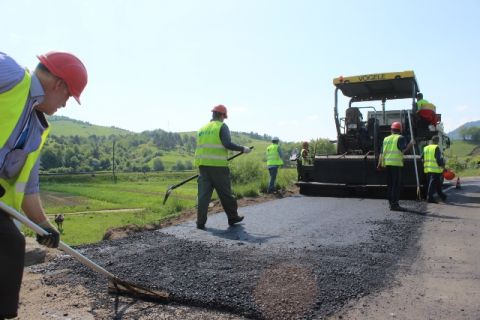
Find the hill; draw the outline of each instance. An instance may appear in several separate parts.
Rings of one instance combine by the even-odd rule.
[[[74,136],[87,137],[93,135],[99,136],[122,135],[131,134],[133,133],[127,130],[114,127],[107,127],[96,125],[62,116],[51,116],[47,118],[52,127],[51,132],[52,135],[61,136]]]
[[[193,169],[196,136],[195,132],[185,132],[179,133],[169,132],[159,129],[137,133],[113,127],[104,127],[64,117],[53,116],[49,118],[51,124],[52,131],[43,151],[41,161],[41,172],[46,173],[67,173],[101,171],[111,171],[114,163],[116,171],[135,172],[162,171],[180,171]],[[271,142],[271,136],[265,134],[238,132],[231,132],[232,141],[237,144],[247,146],[254,146],[253,152],[249,155],[248,159],[264,163],[265,149]],[[281,142],[281,148],[286,166],[290,164],[289,157],[293,150],[299,148],[300,144],[292,142]]]
[[[468,122],[462,125],[456,129],[452,131],[447,134],[452,140],[458,140],[462,139],[462,137],[460,133],[460,130],[463,128],[476,127],[480,127],[480,120],[475,121],[469,122]]]

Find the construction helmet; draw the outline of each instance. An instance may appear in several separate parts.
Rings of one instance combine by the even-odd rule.
[[[77,57],[70,53],[64,52],[52,51],[42,55],[37,55],[37,57],[40,61],[49,71],[51,73],[64,81],[67,85],[69,92],[80,105],[80,96],[88,81],[87,71],[84,65]]]
[[[279,140],[279,138],[275,136],[276,137],[273,137],[271,141],[274,142],[278,142]]]
[[[391,130],[400,131],[402,130],[402,126],[400,122],[393,122],[391,125]]]
[[[223,104],[222,106],[221,104],[216,106],[210,111],[215,112],[217,112],[225,115],[225,118],[229,118],[227,116],[227,109]]]

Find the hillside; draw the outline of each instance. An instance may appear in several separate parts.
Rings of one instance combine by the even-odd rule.
[[[474,121],[468,122],[462,125],[456,129],[448,133],[448,136],[453,140],[458,140],[462,139],[462,137],[460,133],[460,130],[465,127],[465,128],[474,127],[480,127],[480,120],[476,120],[478,121]]]
[[[114,127],[107,127],[96,125],[62,116],[52,116],[48,118],[48,120],[52,127],[51,132],[52,135],[61,136],[74,136],[87,137],[93,135],[99,136],[122,135],[130,134],[133,133],[127,130]]]
[[[136,133],[113,127],[104,127],[64,117],[49,117],[52,129],[50,137],[47,141],[42,152],[41,169],[42,173],[65,173],[103,171],[111,171],[114,163],[117,172],[180,171],[193,169],[196,144],[196,137],[195,132],[184,132],[180,133],[168,132],[160,129]],[[237,144],[247,146],[255,146],[253,151],[247,158],[257,162],[264,163],[265,148],[271,143],[271,136],[265,134],[261,135],[257,133],[231,132],[232,141]],[[300,147],[300,143],[288,142],[281,142],[281,148],[286,166],[291,164],[288,159],[293,150]],[[239,159],[235,162],[244,161]]]

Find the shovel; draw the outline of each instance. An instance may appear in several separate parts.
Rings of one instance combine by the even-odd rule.
[[[60,241],[58,248],[64,252],[74,257],[77,261],[96,272],[101,274],[108,278],[110,282],[109,283],[108,292],[117,294],[133,296],[133,297],[148,301],[158,301],[163,302],[169,300],[169,293],[165,292],[152,290],[126,281],[122,280],[86,257],[66,244]],[[35,232],[40,235],[48,235],[48,232],[14,209],[0,201],[0,209],[25,225]]]
[[[196,174],[174,185],[172,185],[167,189],[163,202],[163,204],[164,206],[169,196],[173,190],[196,178],[200,175],[198,174]],[[240,152],[228,158],[227,161],[229,161],[243,154],[243,152]],[[254,147],[255,146],[251,146],[250,149],[253,149]]]

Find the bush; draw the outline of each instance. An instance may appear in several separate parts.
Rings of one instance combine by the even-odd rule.
[[[242,159],[237,159],[231,164],[230,168],[231,170],[232,182],[238,184],[245,184],[251,182],[260,181],[262,178],[264,169],[261,163],[251,159],[246,158]]]

